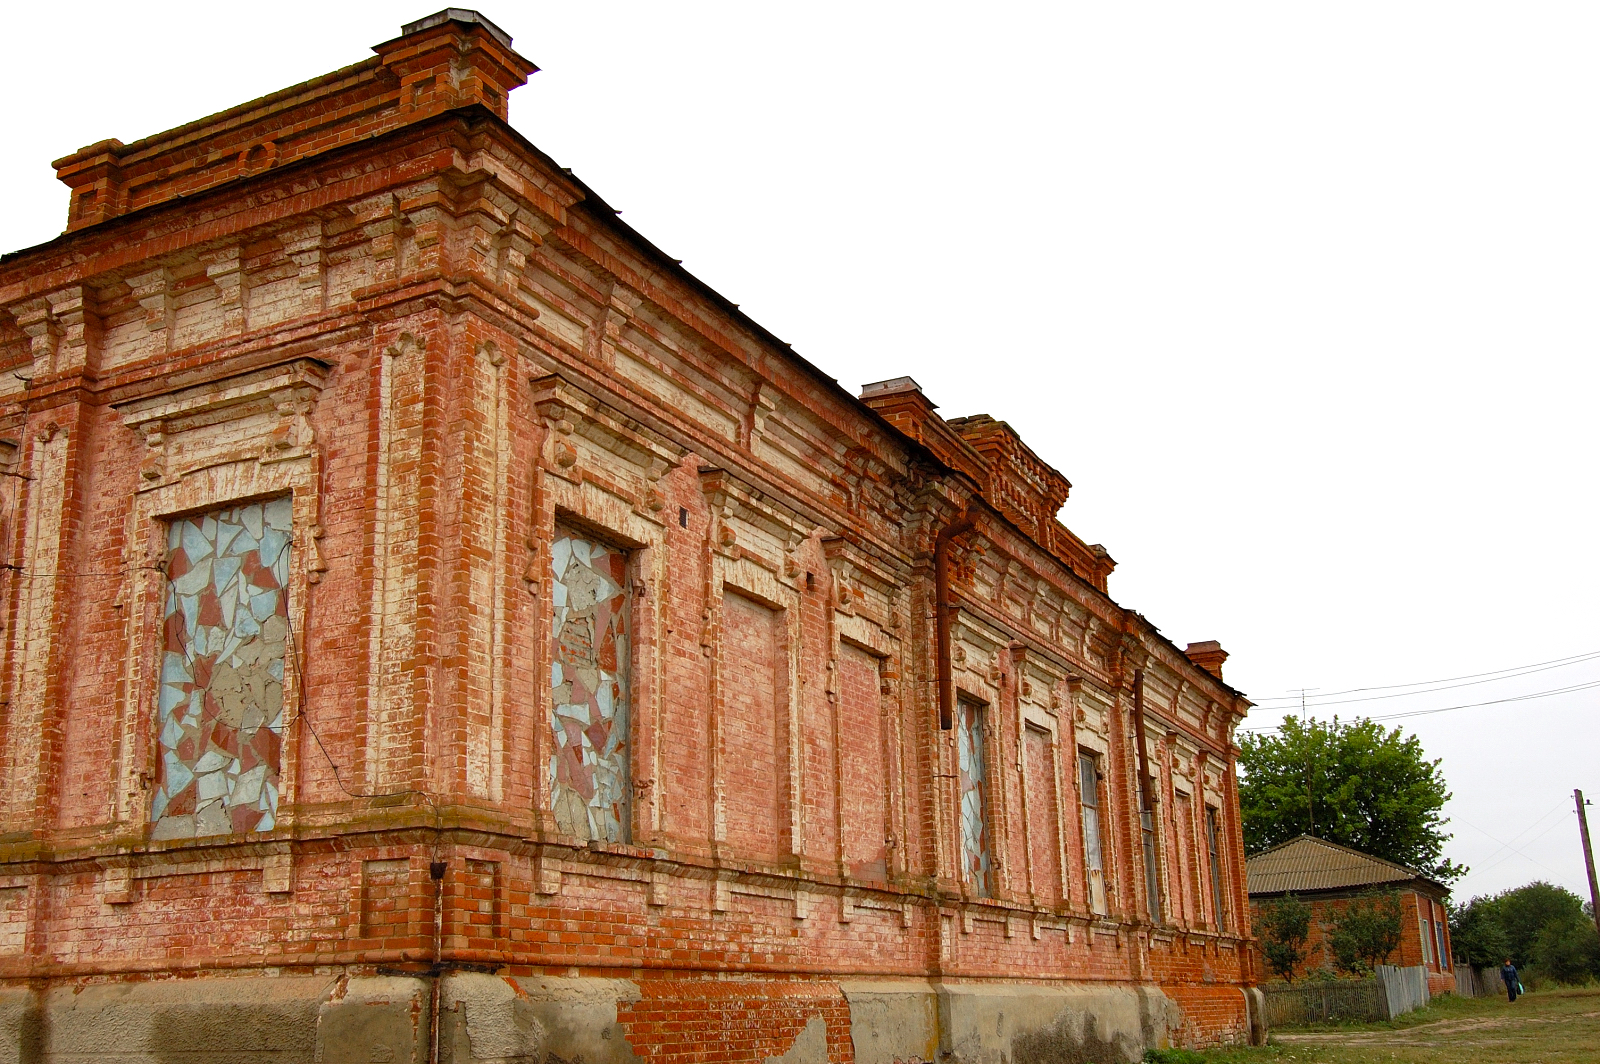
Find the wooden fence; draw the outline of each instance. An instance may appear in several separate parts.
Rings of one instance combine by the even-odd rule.
[[[1367,978],[1314,983],[1265,985],[1261,987],[1266,1003],[1265,1014],[1269,1026],[1298,1026],[1317,1023],[1372,1022],[1387,1020],[1426,1005],[1429,999],[1425,969],[1421,967],[1405,968],[1379,966],[1375,975]]]
[[[1496,967],[1475,968],[1463,963],[1458,963],[1454,971],[1456,978],[1456,994],[1465,997],[1499,997],[1505,995],[1505,987]]]
[[[1376,968],[1377,979],[1383,984],[1388,1008],[1388,1019],[1426,1006],[1430,999],[1427,978],[1427,968],[1420,966],[1403,968],[1381,965]]]

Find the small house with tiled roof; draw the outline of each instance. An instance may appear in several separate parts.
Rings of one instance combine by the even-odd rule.
[[[1447,914],[1448,887],[1417,869],[1305,834],[1246,858],[1247,887],[1253,922],[1258,925],[1261,906],[1291,893],[1310,905],[1313,913],[1307,955],[1298,974],[1334,967],[1334,958],[1324,934],[1352,899],[1369,894],[1394,892],[1400,896],[1403,911],[1401,944],[1388,962],[1400,966],[1423,966],[1427,969],[1430,994],[1455,990]]]

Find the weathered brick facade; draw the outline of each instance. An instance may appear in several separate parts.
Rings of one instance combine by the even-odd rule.
[[[67,234],[0,260],[0,511],[4,785],[0,790],[0,1025],[15,1059],[261,1052],[302,1060],[847,1060],[1128,1058],[1163,1040],[1195,1044],[1249,1038],[1252,971],[1231,736],[1249,703],[1222,681],[1215,643],[1179,650],[1105,594],[1111,559],[1055,521],[1069,486],[1003,423],[986,417],[943,421],[909,378],[849,394],[663,255],[505,123],[506,96],[535,69],[481,16],[453,10],[415,24],[365,62],[133,145],[104,141],[55,164],[74,192]],[[1153,816],[1158,899],[1148,899],[1138,807],[1143,772]]]

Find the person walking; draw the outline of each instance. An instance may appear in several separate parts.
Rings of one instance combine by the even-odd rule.
[[[1514,1002],[1522,991],[1518,970],[1509,959],[1505,959],[1504,963],[1500,971],[1500,975],[1506,986],[1509,1002]]]

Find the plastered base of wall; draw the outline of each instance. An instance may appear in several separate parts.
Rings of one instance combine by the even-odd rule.
[[[962,1064],[1055,1064],[1142,1059],[1146,1049],[1170,1045],[1170,1033],[1181,1023],[1181,1012],[1160,990],[1153,987],[1126,988],[941,986],[941,1046]]]
[[[310,1064],[424,1064],[430,1057],[431,980],[420,976],[274,975],[252,974],[0,989],[0,1064],[113,1060],[136,1062],[306,1062]],[[1177,1004],[1155,987],[1037,986],[864,980],[837,985],[848,1003],[849,1045],[857,1064],[904,1064],[939,1060],[943,1064],[1025,1064],[1138,1061],[1147,1048],[1167,1045],[1184,1020]],[[438,1059],[445,1064],[633,1064],[654,1057],[651,1046],[633,1044],[618,1007],[641,999],[639,984],[622,979],[517,977],[452,972],[439,980]],[[840,1040],[830,1041],[826,1019],[820,1014],[808,1019],[782,1052],[751,1055],[753,1064],[820,1064],[842,1058]],[[708,1030],[696,1033],[708,1044],[734,1038],[736,1033]]]
[[[0,1064],[117,1061],[163,1064],[180,1061],[233,1062],[407,1062],[427,1059],[429,990],[427,980],[407,977],[275,976],[257,974],[64,985],[41,991],[23,988],[0,989]]]

